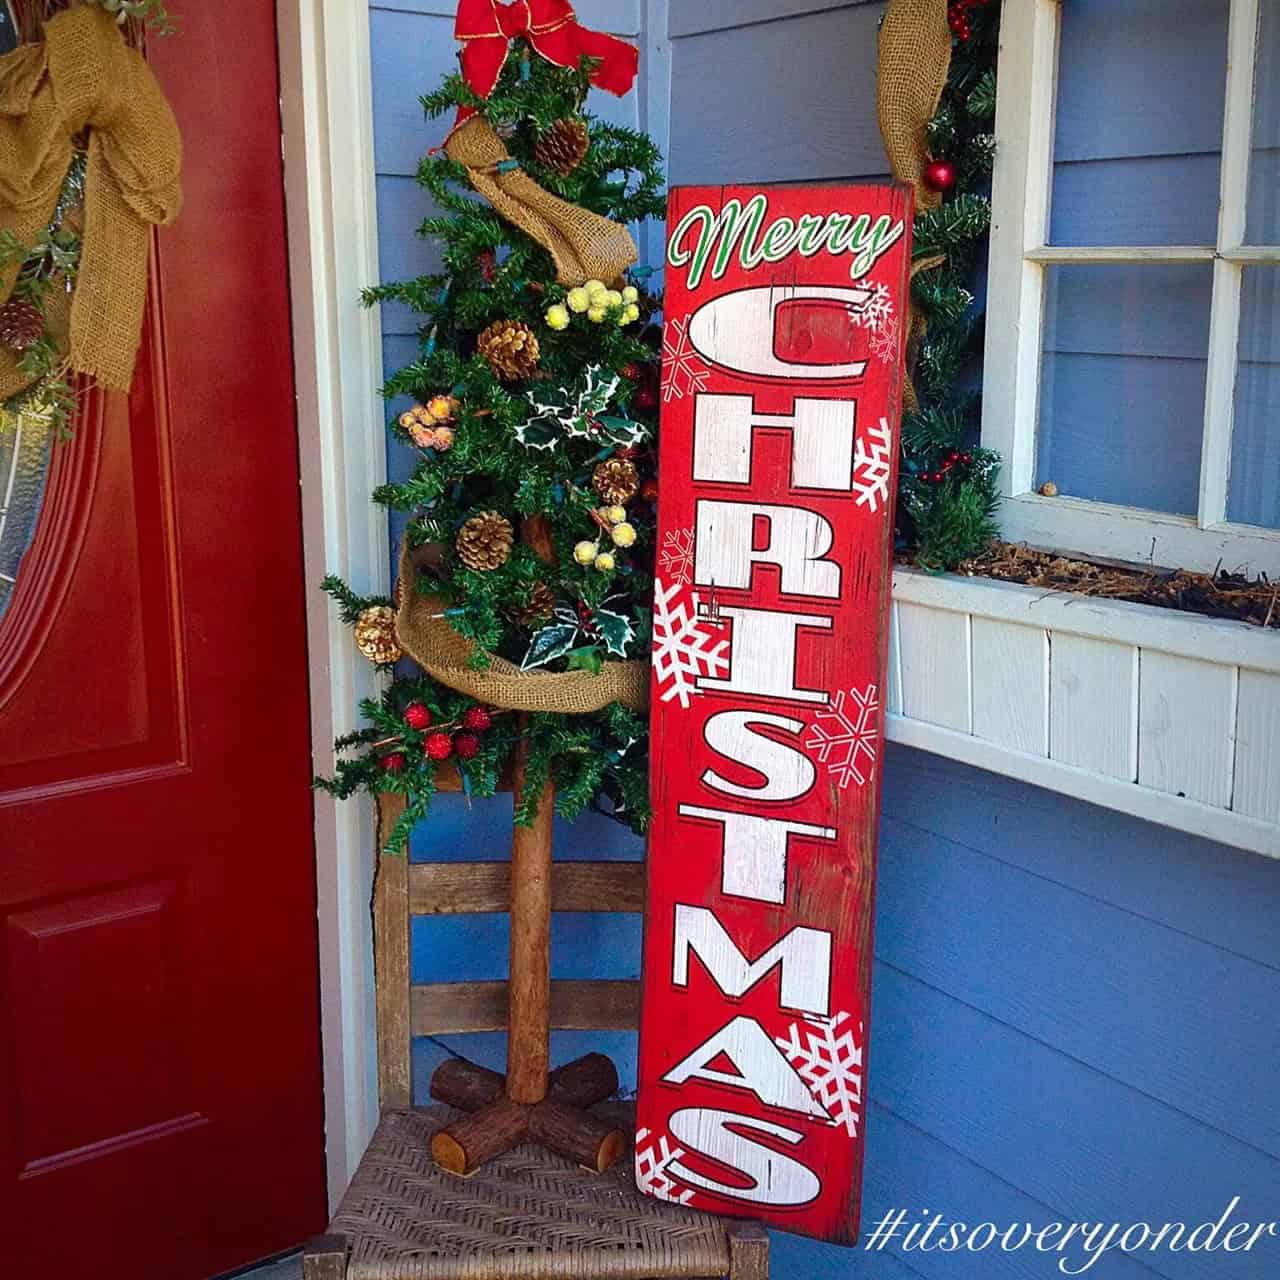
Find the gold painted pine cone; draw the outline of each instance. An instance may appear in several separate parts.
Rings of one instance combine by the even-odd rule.
[[[514,537],[513,527],[505,517],[495,511],[486,511],[473,516],[464,523],[458,533],[455,544],[459,557],[468,568],[483,572],[495,570],[505,563],[511,553]]]
[[[582,120],[565,117],[555,121],[539,139],[534,148],[535,161],[542,167],[567,177],[580,165],[587,154],[590,144],[588,128]]]
[[[639,477],[635,465],[628,459],[616,457],[604,460],[595,467],[593,474],[593,485],[598,495],[607,503],[621,505],[632,499],[639,490]]]
[[[516,320],[499,320],[491,324],[478,335],[477,347],[497,377],[504,382],[522,381],[529,378],[537,371],[540,355],[538,339],[528,325]]]
[[[391,607],[384,605],[376,605],[363,610],[357,620],[354,633],[356,646],[364,657],[375,664],[386,664],[396,662],[402,655],[395,628],[395,613]]]

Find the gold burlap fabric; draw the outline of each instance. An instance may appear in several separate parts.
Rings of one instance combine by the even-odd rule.
[[[943,196],[924,185],[922,174],[930,159],[925,129],[938,109],[950,66],[952,38],[947,19],[947,0],[888,0],[879,38],[877,106],[880,131],[895,179],[913,185],[917,211],[938,206]]]
[[[599,675],[584,670],[561,673],[521,670],[516,664],[493,654],[486,669],[478,671],[469,664],[475,650],[474,643],[459,634],[442,614],[449,605],[439,598],[422,595],[415,588],[417,570],[407,542],[402,546],[400,568],[401,596],[396,625],[400,645],[429,675],[448,687],[495,707],[516,711],[586,714],[616,702],[640,711],[648,706],[649,686],[648,663],[642,660],[606,661]]]
[[[89,130],[81,263],[67,323],[57,314],[48,318],[56,337],[65,337],[71,368],[112,388],[127,390],[131,381],[145,303],[150,225],[172,222],[180,209],[180,139],[176,121],[155,79],[139,53],[128,48],[112,16],[97,5],[76,4],[46,23],[44,42],[24,45],[0,59],[0,227],[30,245],[50,221],[71,159],[75,135]],[[27,385],[11,352],[0,350],[0,401]],[[16,264],[0,272],[0,300],[10,295],[18,269]]]
[[[550,251],[559,283],[572,288],[591,278],[613,283],[638,257],[636,246],[626,227],[550,194],[519,168],[499,172],[498,167],[511,159],[501,139],[482,116],[473,116],[453,131],[445,145],[448,157],[466,167],[472,187],[495,207],[498,213]]]
[[[937,111],[950,67],[952,36],[947,20],[947,0],[888,0],[879,38],[877,100],[879,126],[894,178],[913,186],[917,211],[938,207],[943,197],[923,182],[923,171],[931,159],[927,142],[927,125]],[[924,316],[913,306],[910,315],[909,346],[914,351],[925,334]],[[945,257],[939,254],[913,263],[912,276],[943,264]],[[904,407],[910,412],[918,408],[918,398],[909,376],[904,382]]]

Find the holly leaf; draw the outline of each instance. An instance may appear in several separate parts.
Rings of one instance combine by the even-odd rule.
[[[592,618],[610,654],[620,657],[625,656],[627,645],[634,639],[635,633],[631,621],[621,614],[605,609],[597,609]]]
[[[578,628],[576,624],[554,623],[540,629],[533,637],[528,651],[521,665],[523,671],[542,666],[563,656],[571,650],[578,635]]]
[[[595,646],[583,646],[572,650],[566,655],[568,660],[567,665],[570,670],[580,669],[589,671],[596,675],[600,674],[603,666],[603,659]]]
[[[596,419],[611,441],[618,445],[633,446],[648,438],[648,429],[643,423],[627,418],[612,416],[600,416]]]

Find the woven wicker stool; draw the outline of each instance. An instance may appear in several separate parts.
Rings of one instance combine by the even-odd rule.
[[[586,1280],[643,1280],[647,1277],[731,1277],[735,1280],[767,1280],[768,1243],[764,1230],[754,1223],[735,1224],[690,1209],[654,1201],[635,1190],[630,1161],[621,1161],[602,1175],[586,1171],[534,1144],[524,1144],[492,1160],[465,1179],[440,1170],[428,1154],[431,1136],[461,1113],[438,1106],[386,1113],[326,1236],[311,1242],[304,1256],[304,1280],[540,1280],[551,1277]],[[604,1106],[600,1117],[629,1129],[631,1118],[627,1108]]]
[[[304,1280],[644,1280],[662,1277],[768,1280],[768,1236],[759,1224],[723,1219],[643,1196],[636,1190],[629,1139],[623,1158],[603,1173],[591,1172],[537,1144],[524,1143],[495,1157],[465,1179],[438,1167],[430,1153],[432,1137],[465,1116],[449,1107],[411,1108],[411,1037],[505,1030],[507,1023],[507,984],[487,982],[410,986],[410,929],[412,916],[502,911],[509,898],[510,869],[507,863],[408,863],[407,857],[380,856],[374,904],[379,1092],[383,1117],[326,1234],[304,1248]],[[552,908],[571,911],[641,911],[643,904],[643,864],[574,862],[554,864],[551,884]],[[639,1016],[638,982],[576,981],[551,983],[550,1023],[560,1029],[634,1030]],[[604,1102],[590,1114],[629,1135],[635,1130],[630,1107]],[[600,1055],[590,1055],[567,1067],[583,1076],[580,1103],[592,1094]],[[399,816],[401,800],[383,795],[379,805],[380,840]],[[564,1068],[551,1076],[551,1100],[569,1083]],[[493,1073],[461,1072],[459,1078],[474,1085]]]

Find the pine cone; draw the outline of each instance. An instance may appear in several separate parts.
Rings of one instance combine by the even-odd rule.
[[[590,144],[588,128],[582,120],[571,118],[561,118],[554,122],[535,144],[534,158],[541,167],[567,177],[580,165],[587,154]]]
[[[514,320],[499,320],[489,325],[477,338],[478,349],[499,379],[508,382],[526,380],[537,370],[540,354],[537,337],[525,323]]]
[[[455,544],[459,557],[468,568],[483,572],[495,570],[505,563],[511,552],[513,541],[513,527],[505,517],[494,511],[486,511],[473,516],[465,522],[459,531]]]
[[[45,326],[44,316],[38,308],[24,301],[13,299],[0,307],[0,343],[15,351],[26,351],[37,343],[43,335]]]
[[[403,654],[396,634],[394,610],[385,605],[375,605],[363,610],[357,620],[354,633],[356,646],[362,655],[375,664],[386,664],[396,662]]]
[[[593,471],[593,485],[597,493],[607,503],[619,505],[624,504],[634,497],[639,487],[639,477],[635,465],[628,459],[613,457],[599,463]]]
[[[519,626],[529,627],[549,620],[554,613],[555,599],[553,590],[544,582],[539,581],[534,584],[530,591],[527,604],[511,606],[507,611],[510,618]]]

